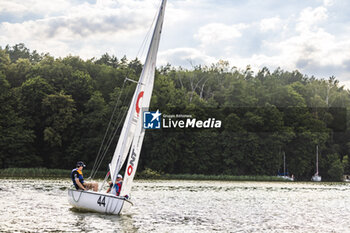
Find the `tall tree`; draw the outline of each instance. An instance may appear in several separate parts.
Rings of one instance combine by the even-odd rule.
[[[24,119],[21,118],[16,110],[16,96],[11,92],[10,86],[3,73],[0,72],[0,138],[0,168],[13,167],[32,167],[41,164],[40,158],[34,153],[32,144],[34,140],[34,135],[32,130],[27,129]]]

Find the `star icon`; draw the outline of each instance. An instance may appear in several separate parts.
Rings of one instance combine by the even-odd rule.
[[[160,114],[158,109],[155,113],[152,113],[153,118],[152,118],[151,122],[153,122],[156,118],[159,122],[159,116],[161,116],[161,112]]]

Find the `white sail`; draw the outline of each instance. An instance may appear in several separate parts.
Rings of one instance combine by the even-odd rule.
[[[149,107],[153,88],[156,62],[160,38],[164,16],[164,12],[166,3],[166,0],[163,0],[158,15],[157,21],[154,30],[150,46],[147,55],[143,70],[142,71],[138,87],[137,93],[139,93],[138,96],[142,95],[142,98],[138,98],[138,107],[136,104],[135,108],[142,109],[142,111],[147,111]],[[142,125],[142,117],[138,117],[136,124],[136,130],[134,135],[124,176],[122,189],[120,195],[122,196],[131,194],[130,192],[138,163],[142,145],[145,131]]]
[[[111,179],[114,183],[116,180],[117,174],[120,169],[121,166],[124,162],[126,158],[130,148],[133,136],[135,132],[136,124],[137,121],[133,120],[138,118],[139,114],[135,109],[130,107],[129,109],[126,117],[124,123],[118,142],[117,146],[114,153],[110,166],[109,170],[110,170]],[[134,104],[137,97],[135,92],[132,99],[131,103]]]
[[[161,30],[163,22],[166,0],[163,0],[158,15],[151,42],[143,69],[129,108],[127,116],[126,116],[122,131],[119,138],[118,143],[111,162],[110,167],[111,179],[114,183],[116,180],[117,174],[124,163],[129,151],[132,142],[135,138],[139,138],[140,134],[142,115],[141,109],[148,108],[152,94],[154,79],[155,68],[157,53],[159,45]],[[124,179],[123,185],[125,188],[127,182]],[[141,144],[142,146],[142,139]]]

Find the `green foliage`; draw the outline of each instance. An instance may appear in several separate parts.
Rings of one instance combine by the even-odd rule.
[[[71,171],[67,170],[57,169],[37,168],[6,168],[8,169],[4,169],[0,170],[0,177],[7,177],[5,178],[12,177],[26,177],[35,178],[33,177],[42,178],[52,178],[65,177],[65,178],[69,177]]]
[[[32,71],[32,65],[28,59],[19,58],[15,63],[11,63],[11,65],[9,65],[7,70],[6,75],[12,87],[18,87],[28,79],[30,78],[32,74],[31,69]]]
[[[281,178],[274,176],[239,176],[217,175],[191,174],[162,174],[158,172],[148,168],[136,174],[136,179],[163,179],[170,180],[168,179],[185,180],[215,180],[238,181],[286,181]],[[43,179],[50,178],[48,179],[57,178],[66,178],[70,176],[71,170],[58,169],[36,168],[9,168],[0,170],[0,178],[38,178]],[[105,175],[102,171],[96,174],[96,178],[103,179]],[[88,177],[92,171],[89,170],[83,170],[84,177]]]
[[[5,77],[0,71],[0,142],[0,167],[4,168],[12,166],[34,166],[39,162],[40,164],[40,158],[33,153],[32,142],[33,144],[34,138],[33,131],[26,128],[25,122],[16,111],[16,98],[11,89],[9,84],[5,78]]]
[[[75,108],[74,101],[71,96],[65,95],[61,92],[62,93],[47,95],[42,101],[42,109],[46,119],[44,133],[44,139],[47,143],[53,147],[62,147],[62,135],[67,128],[74,120],[73,116],[76,110]]]
[[[0,73],[1,71],[4,75],[5,74],[11,61],[10,60],[8,53],[0,48]]]
[[[54,94],[54,88],[49,84],[42,78],[38,76],[30,79],[24,82],[19,89],[19,97],[20,95],[19,103],[21,110],[22,115],[26,118],[27,122],[30,127],[39,127],[42,123],[43,119],[42,108],[42,102],[45,97],[50,94]]]
[[[158,177],[155,178],[158,179],[165,179],[170,180],[168,179],[183,180],[210,180],[239,181],[267,181],[269,182],[274,181],[287,182],[284,179],[276,176],[268,176],[264,175],[260,176],[242,176],[222,175],[216,175],[196,174],[165,174],[165,175]]]
[[[49,178],[49,179],[56,178],[66,178],[70,177],[71,171],[72,170],[58,169],[50,169],[39,167],[37,168],[8,168],[0,170],[0,177],[5,178],[44,178],[42,179]],[[88,177],[92,171],[88,170],[84,170],[83,173],[84,173],[84,177]],[[99,172],[96,177],[97,178],[104,178],[105,174],[100,172]]]
[[[8,44],[5,48],[4,51],[8,54],[10,59],[12,63],[16,63],[19,59],[23,59],[28,60],[33,64],[40,62],[43,58],[43,57],[49,55],[47,54],[40,54],[35,50],[31,52],[28,48],[27,49],[23,43],[19,43],[21,44],[17,44],[11,47]],[[1,51],[1,46],[0,49]]]
[[[345,155],[343,158],[342,163],[344,170],[344,174],[350,174],[350,166],[349,159],[348,155]]]
[[[315,171],[315,147],[319,146],[319,159],[320,175],[326,180],[338,180],[342,172],[350,173],[348,156],[350,152],[350,121],[347,117],[350,113],[350,94],[333,76],[326,80],[307,77],[298,71],[289,72],[278,69],[271,71],[265,67],[255,74],[249,65],[244,71],[230,66],[229,62],[221,60],[210,66],[197,66],[190,70],[175,68],[168,64],[156,71],[156,75],[150,110],[158,109],[164,114],[178,113],[191,114],[196,118],[206,119],[214,116],[222,121],[223,128],[219,130],[151,130],[146,133],[139,165],[140,174],[145,177],[158,177],[164,174],[200,174],[218,176],[224,179],[243,175],[248,177],[275,176],[281,167],[281,152],[285,152],[288,173],[295,175],[298,180],[309,180]],[[135,88],[135,83],[124,81],[126,77],[137,81],[142,69],[142,64],[137,58],[129,61],[125,56],[119,59],[113,55],[105,54],[98,59],[94,58],[85,61],[75,55],[57,59],[47,54],[39,54],[35,51],[32,52],[22,44],[0,49],[0,167],[23,167],[72,168],[77,160],[84,160],[91,169],[111,115],[116,105],[116,118],[112,120],[113,128],[123,122],[123,117]],[[102,166],[106,168],[117,140],[117,136],[112,138],[112,142]],[[120,95],[120,100],[117,107],[116,102]]]
[[[344,169],[342,164],[339,159],[332,162],[330,168],[327,173],[330,179],[330,180],[335,181],[342,181],[344,172]]]
[[[142,172],[137,173],[137,178],[150,179],[158,179],[162,176],[161,175],[160,173],[149,168],[145,168]]]

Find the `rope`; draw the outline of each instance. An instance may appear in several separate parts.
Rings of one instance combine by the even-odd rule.
[[[72,199],[76,202],[78,202],[80,199],[83,192],[84,191],[80,191],[80,194],[78,200],[75,199],[74,195],[74,191],[73,190],[69,190],[71,193]]]
[[[148,39],[151,33],[152,29],[157,17],[158,13],[158,12],[157,10],[154,16],[151,24],[145,37],[144,38],[143,42],[142,42],[140,47],[136,56],[137,58],[140,54],[140,57],[143,56],[145,49],[146,42]],[[159,9],[162,2],[161,0],[160,3],[157,9]],[[141,55],[140,53],[141,50]]]
[[[100,187],[99,192],[101,192],[101,191],[103,187],[103,186],[107,180],[110,174],[110,172],[107,172],[107,173]]]
[[[95,172],[95,168],[97,172],[96,165],[98,160],[100,156],[101,151],[103,147],[106,137],[109,131],[110,127],[112,121],[116,110],[123,90],[125,85],[125,80],[124,82],[119,95],[115,106],[114,107],[112,115],[109,122],[105,133],[102,141],[98,152],[92,170],[91,174],[89,178],[93,177],[96,175],[94,174],[93,176],[94,170]]]
[[[120,89],[120,93],[117,100],[116,105],[115,105],[107,128],[103,139],[96,157],[93,168],[91,174],[89,178],[94,178],[98,171],[107,152],[112,141],[120,127],[122,120],[121,122],[120,116],[123,111],[119,112],[117,118],[116,116],[116,120],[120,119],[119,123],[115,129],[115,124],[114,126],[112,130],[113,131],[110,130],[114,117],[116,110],[118,107],[120,100],[122,94],[125,88],[125,84],[126,80],[124,80],[122,88]],[[123,103],[125,103],[125,101],[128,95],[130,90],[128,90],[128,91],[124,98]],[[114,133],[113,134],[111,133],[107,140],[107,144],[106,142],[106,138],[110,131]],[[123,116],[123,118],[125,114],[124,112]]]
[[[104,151],[102,152],[102,156],[99,157],[101,157],[98,162],[98,166],[97,164],[96,169],[94,176],[93,177],[96,175],[97,171],[101,165],[103,160],[105,157],[109,149],[112,142],[120,127],[122,122],[124,121],[120,120],[118,125],[116,129],[114,131],[113,129],[113,134],[111,134],[109,138],[106,146],[105,147]],[[123,114],[122,119],[124,119],[126,115],[128,109],[126,109]],[[128,91],[126,96],[125,94],[124,103],[128,95],[129,91]],[[120,114],[122,112],[121,110]]]

